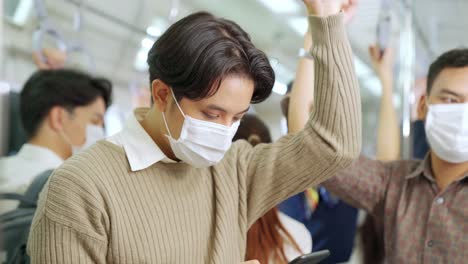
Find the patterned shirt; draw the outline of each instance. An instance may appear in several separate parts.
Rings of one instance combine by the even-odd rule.
[[[326,188],[354,206],[365,210],[374,216],[382,229],[385,247],[386,263],[468,263],[468,172],[464,177],[448,186],[444,191],[440,191],[432,174],[431,163],[428,154],[423,161],[399,161],[388,163],[372,160],[362,156],[350,167],[325,183]]]

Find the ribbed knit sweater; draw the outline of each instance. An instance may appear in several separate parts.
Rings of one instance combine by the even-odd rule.
[[[311,186],[321,183],[352,162],[359,154],[361,142],[361,120],[359,87],[355,76],[351,49],[346,36],[341,15],[324,18],[311,17],[310,22],[315,41],[311,53],[315,60],[315,111],[302,132],[284,137],[272,144],[261,144],[253,148],[246,142],[235,143],[220,163],[210,168],[198,169],[183,163],[168,163],[158,162],[146,169],[135,172],[131,171],[124,149],[107,141],[101,141],[85,152],[71,158],[53,174],[41,195],[39,204],[29,237],[28,251],[33,263],[237,263],[241,263],[245,255],[247,229],[268,210],[283,200]]]

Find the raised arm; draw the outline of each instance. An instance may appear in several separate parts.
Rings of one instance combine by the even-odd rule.
[[[302,56],[299,60],[293,86],[290,95],[287,114],[288,120],[288,133],[295,133],[301,131],[305,126],[309,118],[313,106],[314,90],[313,86],[314,82],[314,60],[312,56]],[[354,16],[357,8],[358,0],[341,1],[341,8],[343,12],[344,20],[345,24],[348,24]],[[311,49],[313,40],[310,27],[304,37],[303,50],[308,51]],[[309,12],[314,12],[314,7],[308,8]],[[339,4],[339,1],[335,1],[335,4]]]
[[[305,126],[309,118],[314,96],[314,62],[312,57],[306,56],[302,56],[299,60],[297,67],[296,75],[290,95],[287,116],[288,114],[288,132],[297,132],[302,130]],[[312,39],[310,28],[309,28],[304,38],[304,42],[303,49],[306,51],[311,51]]]
[[[354,71],[351,49],[345,31],[343,21],[343,15],[332,15],[338,12],[340,5],[334,6],[329,4],[336,1],[309,1],[308,6],[311,31],[314,37],[311,53],[315,62],[315,88],[314,107],[311,116],[304,129],[296,134],[287,136],[272,144],[266,144],[251,148],[246,144],[240,144],[238,149],[240,157],[237,169],[241,178],[241,192],[246,192],[248,220],[250,224],[272,207],[288,197],[304,190],[309,186],[318,184],[332,176],[338,171],[350,165],[360,152],[361,142],[361,113],[359,87]]]
[[[400,156],[400,137],[397,113],[393,101],[393,84],[394,86],[393,68],[394,56],[393,49],[389,48],[381,55],[379,47],[371,46],[369,49],[373,67],[378,76],[382,86],[382,95],[380,105],[380,110],[378,122],[377,139],[377,160],[390,161],[398,159]]]
[[[324,182],[323,185],[331,192],[348,203],[357,208],[363,209],[371,214],[380,216],[383,211],[383,202],[385,198],[387,186],[391,176],[391,165],[383,162],[367,158],[361,155],[351,166],[346,169],[341,171],[334,177]]]

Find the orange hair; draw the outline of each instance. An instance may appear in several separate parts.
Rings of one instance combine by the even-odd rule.
[[[285,228],[280,221],[278,214],[279,212],[276,207],[269,211],[252,225],[247,234],[247,247],[246,260],[253,260],[255,259],[259,261],[263,264],[268,264],[271,260],[276,264],[287,264],[288,262],[284,250],[284,245],[289,244],[292,246],[299,252],[303,253],[296,242]]]

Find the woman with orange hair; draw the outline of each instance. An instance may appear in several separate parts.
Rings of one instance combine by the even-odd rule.
[[[303,254],[312,252],[312,239],[309,232],[305,226],[299,222],[282,213],[275,207],[274,207],[252,225],[247,234],[247,241],[246,260],[254,259],[258,260],[263,264],[285,264],[297,257]],[[261,143],[271,143],[271,138],[270,133],[267,127],[263,121],[254,115],[245,115],[236,134],[233,139],[233,141],[244,139],[254,146]]]

